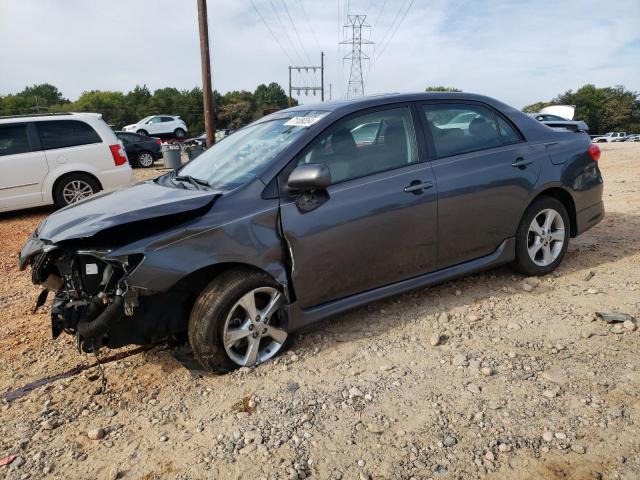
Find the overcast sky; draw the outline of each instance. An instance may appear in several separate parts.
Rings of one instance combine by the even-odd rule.
[[[637,0],[596,1],[530,0],[495,1],[491,0],[254,0],[257,13],[250,0],[209,0],[209,21],[214,87],[222,92],[239,89],[254,90],[258,84],[276,81],[287,88],[287,66],[319,62],[320,49],[326,52],[326,84],[332,83],[334,99],[345,94],[350,64],[340,59],[347,51],[338,47],[347,3],[350,14],[366,14],[375,48],[364,49],[375,60],[363,64],[366,93],[420,91],[429,85],[445,85],[492,96],[519,107],[592,82],[599,86],[623,85],[632,90],[640,90],[640,5]],[[138,84],[146,84],[151,90],[167,86],[187,89],[201,84],[196,0],[18,0],[0,0],[0,94],[16,93],[28,85],[46,82],[56,85],[68,99],[76,99],[82,91],[94,89],[128,91]],[[293,80],[300,85],[312,85],[313,77],[309,74]],[[312,103],[313,97],[301,97],[301,103]]]

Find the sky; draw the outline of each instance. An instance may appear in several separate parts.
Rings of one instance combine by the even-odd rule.
[[[599,87],[621,85],[640,92],[640,6],[637,0],[617,0],[605,3],[594,0],[470,0],[252,0],[208,0],[213,86],[222,93],[232,90],[254,90],[259,83],[279,82],[286,90],[289,65],[319,65],[320,50],[325,52],[325,85],[335,99],[346,95],[351,62],[341,58],[349,53],[350,46],[338,46],[347,32],[343,27],[347,13],[365,15],[369,27],[362,34],[375,44],[362,47],[371,60],[362,62],[365,94],[418,91],[433,85],[444,85],[491,96],[519,108],[591,82]],[[85,90],[117,90],[125,92],[145,83],[151,90],[170,86],[185,90],[201,84],[201,77],[196,0],[0,0],[0,95],[19,92],[26,86],[44,82],[56,85],[68,99],[74,100]],[[319,74],[294,74],[294,85],[309,86],[319,83]],[[300,95],[300,103],[314,103],[319,97]]]

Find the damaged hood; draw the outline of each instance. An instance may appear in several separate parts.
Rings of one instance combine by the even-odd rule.
[[[221,192],[213,190],[194,190],[161,186],[150,180],[122,189],[96,195],[78,203],[64,208],[50,215],[36,232],[38,238],[49,242],[56,243],[67,240],[86,238],[110,228],[170,216],[183,215],[210,207]]]

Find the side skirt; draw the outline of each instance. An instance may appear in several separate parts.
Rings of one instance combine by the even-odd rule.
[[[288,330],[292,331],[323,319],[366,304],[411,290],[436,285],[463,276],[515,261],[515,238],[510,238],[503,241],[494,252],[486,256],[427,274],[398,282],[327,303],[306,309],[302,309],[296,302],[286,307],[288,311],[289,325]]]

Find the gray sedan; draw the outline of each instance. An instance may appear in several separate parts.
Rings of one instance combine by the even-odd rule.
[[[170,337],[186,337],[203,367],[219,371],[260,364],[282,351],[294,330],[345,310],[412,289],[433,285],[470,273],[509,263],[524,275],[546,275],[560,265],[571,238],[583,233],[603,219],[603,181],[598,164],[600,150],[583,131],[556,130],[492,98],[464,93],[427,93],[385,96],[301,106],[271,114],[234,133],[179,170],[121,190],[94,197],[52,214],[34,233],[20,253],[20,268],[30,265],[33,281],[45,287],[38,303],[44,303],[48,291],[54,296],[51,312],[54,337],[64,331],[77,337],[77,343],[85,352],[153,342]]]

